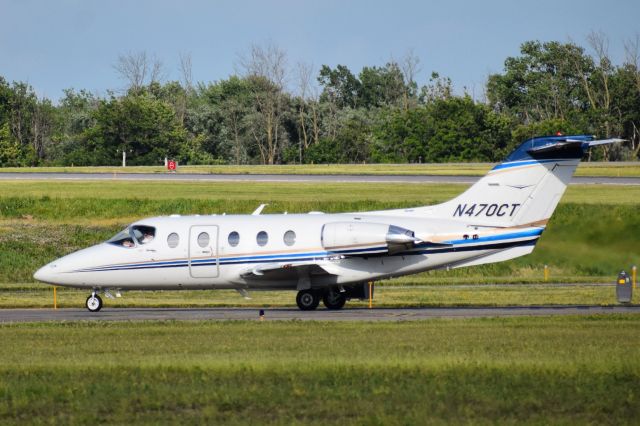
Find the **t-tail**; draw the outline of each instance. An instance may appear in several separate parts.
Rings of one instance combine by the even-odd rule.
[[[511,227],[544,226],[557,206],[580,161],[589,147],[623,141],[619,139],[595,140],[593,136],[584,135],[554,136],[538,137],[527,140],[511,153],[504,162],[497,165],[487,174],[462,194],[448,202],[423,208],[432,217],[458,220],[485,226],[500,227]]]

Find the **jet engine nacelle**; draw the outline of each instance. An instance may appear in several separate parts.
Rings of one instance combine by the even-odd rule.
[[[372,251],[375,253],[395,252],[411,248],[416,243],[421,241],[414,237],[414,232],[398,226],[378,223],[356,222],[332,222],[324,225],[322,229],[322,244],[323,248],[329,251],[340,251],[378,246],[379,250]]]

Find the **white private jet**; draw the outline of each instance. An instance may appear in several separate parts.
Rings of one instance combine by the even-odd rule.
[[[314,310],[321,300],[328,309],[341,309],[349,299],[368,297],[368,282],[436,269],[456,268],[503,261],[528,254],[533,250],[585,151],[591,146],[619,142],[620,139],[595,140],[591,135],[537,137],[527,140],[469,189],[453,200],[437,205],[393,210],[336,214],[280,214],[260,215],[263,205],[251,215],[170,216],[150,218],[135,222],[106,242],[73,253],[49,263],[34,274],[34,279],[55,285],[89,289],[91,293],[86,302],[87,309],[95,313],[103,307],[101,292],[108,296],[122,290],[235,289],[247,297],[247,290],[297,290],[297,306],[302,310]]]

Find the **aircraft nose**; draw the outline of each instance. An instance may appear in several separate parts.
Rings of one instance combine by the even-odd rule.
[[[51,263],[44,266],[36,271],[33,276],[36,280],[43,282],[51,283],[53,279],[56,268],[55,263]]]

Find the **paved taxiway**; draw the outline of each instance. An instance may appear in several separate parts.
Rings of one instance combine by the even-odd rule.
[[[208,174],[174,173],[50,173],[43,172],[25,173],[8,173],[0,173],[0,180],[65,180],[69,181],[102,180],[149,181],[193,181],[216,182],[331,182],[372,183],[448,183],[471,184],[477,181],[481,176],[453,176],[431,175],[320,175],[276,174]],[[570,183],[575,184],[635,185],[640,185],[640,177],[574,177]]]
[[[356,308],[331,311],[324,309],[308,312],[303,312],[293,308],[278,308],[264,309],[265,313],[264,319],[268,321],[278,320],[357,321],[398,321],[421,320],[433,318],[463,318],[531,316],[566,315],[582,315],[624,313],[640,314],[640,305],[617,306],[543,306],[521,307],[477,307],[423,308]],[[91,313],[84,309],[0,309],[0,323],[56,321],[131,321],[154,320],[259,320],[259,308],[107,308],[97,313]]]

